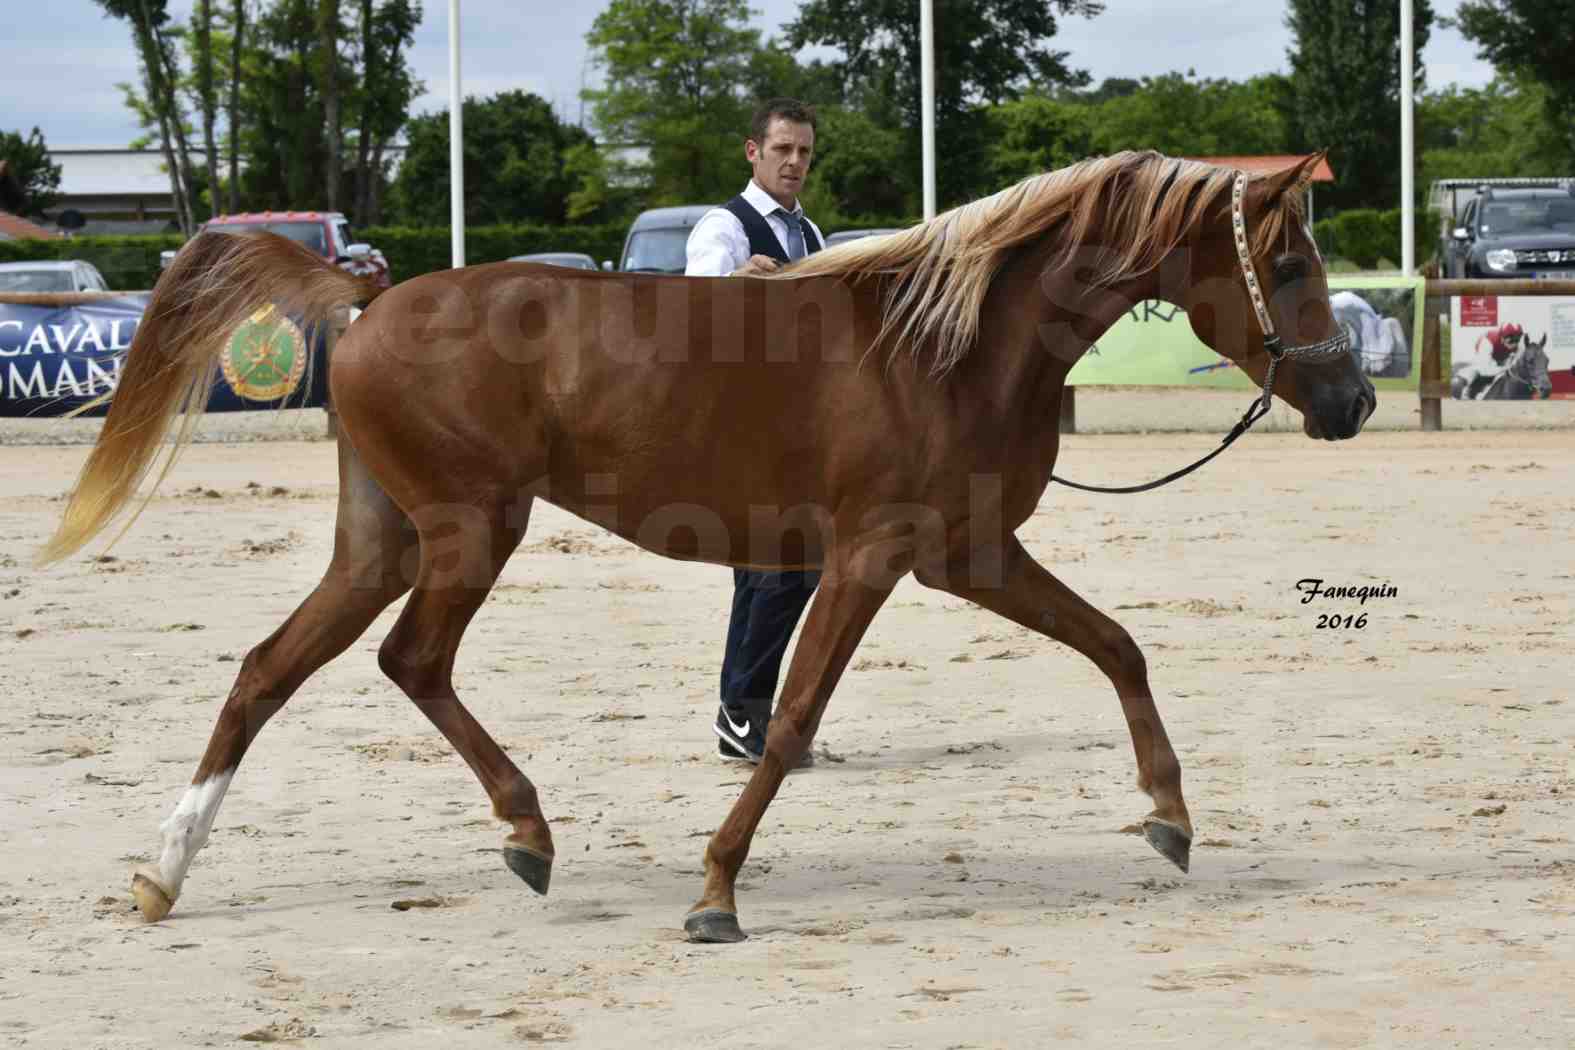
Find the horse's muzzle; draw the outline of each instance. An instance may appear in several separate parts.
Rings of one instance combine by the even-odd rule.
[[[1333,441],[1349,439],[1357,435],[1376,408],[1376,390],[1364,376],[1360,389],[1353,394],[1343,396],[1331,396],[1320,400],[1315,410],[1304,413],[1304,432],[1311,438]]]

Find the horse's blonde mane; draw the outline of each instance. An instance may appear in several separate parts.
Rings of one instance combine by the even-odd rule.
[[[933,374],[940,375],[955,367],[976,342],[985,294],[1014,249],[1059,225],[1060,247],[1050,266],[1065,265],[1080,248],[1097,249],[1096,283],[1116,283],[1151,271],[1178,246],[1211,205],[1228,196],[1236,170],[1147,152],[1123,152],[1034,176],[991,196],[966,204],[897,234],[858,240],[814,254],[779,272],[780,279],[829,275],[856,281],[883,274],[894,277],[884,303],[883,327],[875,343],[909,347],[913,353],[934,342]],[[1301,222],[1301,193],[1285,193],[1262,215],[1252,216],[1253,254],[1258,256],[1284,232],[1286,221]],[[1102,211],[1106,214],[1102,229],[1093,228]]]

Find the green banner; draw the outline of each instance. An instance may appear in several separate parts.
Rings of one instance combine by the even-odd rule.
[[[1167,302],[1151,301],[1138,304],[1084,354],[1068,375],[1068,385],[1139,385],[1234,389],[1247,389],[1256,386],[1236,364],[1217,354],[1196,338],[1183,311]],[[1380,389],[1417,389],[1424,304],[1423,278],[1330,275],[1331,306],[1339,323],[1345,328],[1363,373]]]

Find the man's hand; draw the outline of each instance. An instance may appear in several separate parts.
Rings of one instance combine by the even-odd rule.
[[[776,272],[781,266],[773,259],[765,255],[755,254],[744,265],[733,272],[730,276],[758,276]]]

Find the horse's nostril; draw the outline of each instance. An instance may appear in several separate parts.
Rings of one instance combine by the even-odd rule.
[[[1353,432],[1358,431],[1366,418],[1368,401],[1365,393],[1357,396],[1353,401],[1350,408],[1349,420]]]

